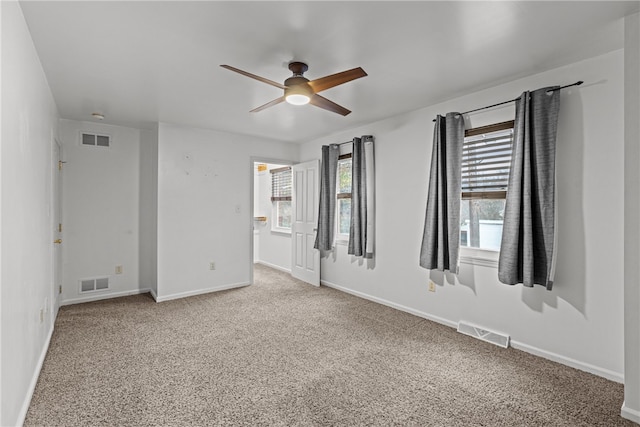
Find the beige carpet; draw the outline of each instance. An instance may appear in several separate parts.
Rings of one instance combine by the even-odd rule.
[[[502,426],[599,426],[634,425],[618,416],[624,395],[622,385],[512,349],[506,350],[457,333],[453,329],[325,287],[313,288],[277,271],[257,266],[255,286],[156,304],[148,294],[64,307],[60,311],[49,351],[26,420],[26,426],[123,426],[242,425],[252,426],[329,425]]]

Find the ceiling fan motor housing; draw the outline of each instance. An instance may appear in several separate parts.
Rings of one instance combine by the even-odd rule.
[[[300,76],[295,76],[289,78],[285,80],[284,84],[286,88],[284,92],[284,96],[286,97],[293,94],[305,95],[311,97],[314,93],[312,88],[308,84],[309,80],[304,77]]]
[[[305,95],[310,97],[314,94],[313,89],[308,85],[309,80],[302,75],[308,70],[308,65],[301,62],[291,62],[288,67],[293,74],[294,75],[284,81],[284,85],[287,87],[284,94],[285,98],[289,95],[297,94],[300,95]]]

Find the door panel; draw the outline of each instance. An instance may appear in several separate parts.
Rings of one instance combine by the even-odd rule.
[[[320,286],[320,252],[313,247],[315,242],[317,227],[317,220],[319,197],[319,159],[292,166],[293,177],[292,208],[293,215],[292,222],[292,259],[292,276],[315,286]]]

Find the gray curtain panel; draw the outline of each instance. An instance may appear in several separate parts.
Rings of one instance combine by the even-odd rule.
[[[318,222],[316,238],[314,248],[325,251],[332,250],[334,246],[335,230],[336,190],[337,167],[339,152],[339,147],[336,143],[331,145],[322,147],[321,183]]]
[[[498,270],[499,280],[503,283],[513,285],[519,283],[531,288],[535,284],[545,286],[547,290],[552,290],[553,280],[551,276],[555,233],[555,168],[556,138],[560,95],[559,86],[539,89],[532,92],[524,92],[516,102],[516,113],[514,129],[514,144],[505,209],[503,231]]]
[[[464,117],[459,113],[449,113],[444,117],[437,115],[434,131],[433,145],[425,222],[420,258],[420,265],[425,268],[443,271],[448,270],[457,274],[458,267],[460,236],[461,164],[465,130]]]
[[[348,254],[368,258],[373,258],[373,222],[374,212],[373,207],[374,173],[373,136],[368,135],[353,139],[352,161],[351,218]]]

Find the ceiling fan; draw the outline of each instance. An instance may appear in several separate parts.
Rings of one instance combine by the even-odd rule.
[[[360,67],[316,79],[311,81],[302,75],[308,70],[307,64],[300,62],[291,62],[288,67],[294,75],[285,80],[283,84],[252,74],[228,65],[220,65],[224,68],[279,88],[284,90],[284,95],[276,99],[254,109],[250,112],[258,112],[285,101],[294,105],[303,105],[308,103],[317,107],[340,114],[344,116],[348,115],[351,111],[317,94],[325,90],[362,77],[367,76],[367,73]]]

